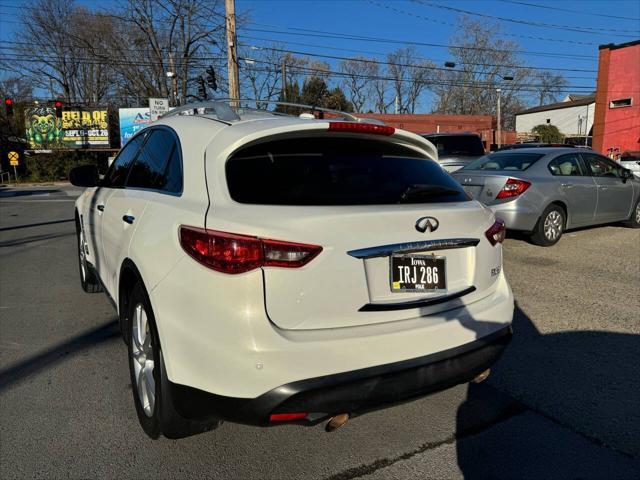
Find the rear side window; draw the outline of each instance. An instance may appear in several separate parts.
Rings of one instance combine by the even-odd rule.
[[[171,193],[179,193],[182,189],[182,174],[179,147],[173,132],[165,128],[153,130],[134,163],[127,181],[127,187],[144,188],[163,191]]]
[[[463,168],[463,170],[501,170],[524,171],[545,155],[541,153],[523,153],[512,151],[496,153],[485,156],[473,161]]]
[[[578,154],[570,154],[558,157],[554,159],[549,163],[548,167],[553,176],[583,176],[584,174]]]
[[[234,200],[241,203],[284,205],[355,205],[450,202],[469,200],[460,186],[437,163],[422,157],[415,150],[378,140],[335,137],[312,137],[271,141],[248,147],[235,153],[226,163],[226,174],[229,191]]]
[[[458,135],[444,136],[440,135],[436,136],[429,136],[427,135],[423,137],[428,140],[436,146],[439,156],[451,156],[455,155],[466,156],[481,156],[485,154],[482,142],[478,136],[474,135]]]

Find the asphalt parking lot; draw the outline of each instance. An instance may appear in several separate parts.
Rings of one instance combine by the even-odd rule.
[[[615,225],[570,232],[556,246],[544,249],[513,236],[505,242],[505,268],[517,299],[514,340],[485,384],[464,385],[409,403],[357,417],[335,433],[326,433],[322,427],[288,426],[262,429],[225,423],[209,433],[177,441],[148,439],[139,427],[132,404],[125,346],[119,337],[116,316],[103,294],[86,295],[79,286],[73,216],[74,190],[65,186],[18,189],[0,188],[0,478],[331,478],[335,479],[366,478],[638,478],[640,466],[640,232]]]

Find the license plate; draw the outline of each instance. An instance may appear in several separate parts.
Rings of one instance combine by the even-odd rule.
[[[390,265],[391,290],[395,292],[413,292],[429,290],[446,290],[446,286],[445,257],[440,257],[421,255],[391,255]]]

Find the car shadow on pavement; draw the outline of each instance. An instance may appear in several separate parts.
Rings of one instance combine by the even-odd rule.
[[[513,325],[514,333],[513,341],[495,367],[487,384],[469,384],[466,401],[458,408],[456,429],[458,466],[466,478],[637,478],[640,454],[640,400],[638,381],[640,368],[640,335],[598,331],[571,331],[548,334],[539,331],[532,320],[516,306]],[[478,413],[487,403],[487,387],[509,394],[524,407],[521,413],[498,419],[493,428],[477,432]]]
[[[69,219],[51,221],[35,223],[31,224],[18,225],[14,226],[0,228],[0,232],[21,229],[37,227],[50,225],[63,223],[74,222],[74,218]]]
[[[50,368],[57,363],[63,361],[67,356],[77,354],[84,350],[92,348],[99,344],[111,341],[120,336],[120,332],[119,325],[117,320],[113,320],[100,326],[77,335],[36,354],[12,364],[7,367],[0,370],[0,393],[18,382],[22,381],[46,368]]]

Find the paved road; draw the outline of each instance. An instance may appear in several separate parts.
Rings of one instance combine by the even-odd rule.
[[[124,345],[120,339],[115,314],[102,294],[83,294],[78,283],[73,218],[73,189],[58,186],[18,190],[0,188],[0,478],[13,478],[289,478],[378,479],[520,477],[637,478],[640,471],[640,399],[638,380],[640,359],[640,232],[612,226],[570,233],[554,248],[541,249],[514,237],[505,243],[506,269],[519,304],[514,325],[516,338],[488,381],[480,385],[460,386],[424,399],[358,417],[334,434],[325,433],[322,427],[287,426],[265,429],[226,424],[211,432],[179,441],[149,440],[138,426],[132,403]]]

